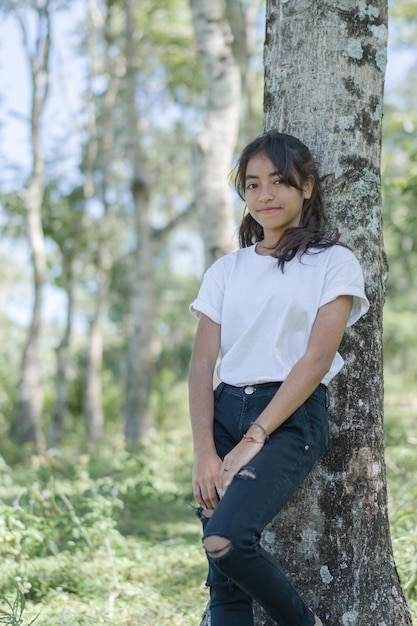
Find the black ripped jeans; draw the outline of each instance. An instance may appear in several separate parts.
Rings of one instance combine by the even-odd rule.
[[[203,539],[210,536],[218,536],[229,540],[228,552],[222,556],[208,555],[209,569],[207,584],[210,588],[211,626],[253,626],[252,600],[257,601],[280,626],[312,626],[315,621],[314,615],[300,597],[278,563],[259,543],[262,531],[284,506],[308,474],[327,446],[328,440],[327,399],[326,388],[321,384],[305,403],[272,434],[260,452],[244,470],[248,470],[235,476],[232,483],[210,518],[204,518],[200,510],[204,531]],[[214,434],[218,454],[222,458],[232,449],[270,401],[281,383],[270,383],[239,388],[221,383],[215,391],[215,409]]]

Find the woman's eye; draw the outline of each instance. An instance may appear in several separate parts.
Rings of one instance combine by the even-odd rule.
[[[257,183],[251,183],[249,184],[248,184],[246,188],[247,190],[254,189],[255,189],[257,185],[255,184]]]
[[[279,178],[274,181],[275,186],[276,185],[279,185],[284,183],[284,179],[283,178]]]

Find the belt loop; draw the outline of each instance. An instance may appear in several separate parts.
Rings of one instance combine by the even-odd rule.
[[[224,382],[220,382],[218,386],[214,389],[214,396],[215,400],[218,400],[221,394],[225,387],[226,386]]]

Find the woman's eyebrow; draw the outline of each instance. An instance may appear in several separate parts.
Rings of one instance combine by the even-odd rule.
[[[248,174],[245,176],[245,180],[259,178],[259,176],[251,174]],[[269,177],[280,176],[282,176],[281,172],[277,171],[276,171],[269,173]]]

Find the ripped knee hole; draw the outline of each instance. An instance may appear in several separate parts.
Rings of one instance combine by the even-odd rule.
[[[210,536],[203,539],[203,544],[207,554],[207,556],[213,559],[220,558],[225,556],[231,552],[232,546],[230,540],[223,537],[217,536]]]

